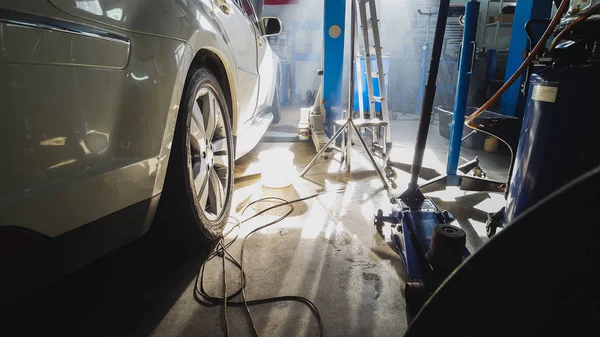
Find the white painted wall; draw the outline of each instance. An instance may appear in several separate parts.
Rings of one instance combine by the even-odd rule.
[[[288,64],[291,64],[292,22],[301,22],[314,21],[322,25],[323,15],[323,0],[299,0],[299,4],[290,5],[264,6],[264,15],[276,16],[280,18],[283,24],[285,33],[288,37],[287,47],[283,50],[279,50],[278,54],[281,59],[288,60]],[[300,61],[296,63],[296,92],[303,100],[307,90],[317,90],[320,83],[320,78],[317,74],[318,70],[322,69],[322,63],[319,61]],[[315,31],[299,31],[296,35],[296,53],[303,53],[322,54],[323,44],[322,30]]]

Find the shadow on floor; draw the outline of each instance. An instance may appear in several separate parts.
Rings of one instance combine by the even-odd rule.
[[[459,165],[478,157],[480,158],[480,165],[488,174],[488,178],[502,181],[506,180],[507,173],[509,164],[511,160],[508,147],[501,143],[498,152],[492,153],[477,149],[471,149],[464,146],[461,149]],[[426,153],[431,153],[436,158],[429,158],[437,165],[431,169],[435,169],[440,173],[445,173],[449,143],[449,139],[442,137],[439,133],[439,122],[430,125],[427,142]],[[418,126],[418,121],[412,120],[398,120],[392,122],[392,135],[393,147],[406,151],[412,151],[414,148],[414,142],[416,138]],[[404,158],[399,158],[392,156],[392,160],[403,162],[409,165],[412,161],[412,153]],[[432,175],[422,172],[426,174],[421,178],[430,179]],[[426,168],[431,164],[426,161],[423,163]]]
[[[194,278],[199,267],[206,257],[210,248],[208,244],[195,242],[186,234],[177,230],[176,221],[159,213],[149,232],[141,238],[111,253],[49,286],[32,293],[9,308],[2,316],[4,322],[12,322],[3,326],[3,331],[11,331],[10,336],[28,336],[41,333],[48,335],[59,331],[61,336],[149,336]]]
[[[276,295],[298,295],[312,299],[320,311],[324,325],[324,336],[391,336],[401,332],[405,327],[403,299],[399,294],[403,282],[397,275],[401,266],[400,259],[385,243],[372,228],[371,212],[364,213],[355,209],[375,198],[382,191],[369,189],[349,189],[345,193],[331,194],[326,202],[318,198],[309,200],[309,212],[304,218],[292,217],[281,223],[252,235],[246,247],[246,275],[249,281],[246,293],[249,299],[263,298]],[[274,304],[262,305],[250,308],[260,335],[269,336],[315,336],[317,331],[315,318],[308,308],[299,303],[287,301]],[[189,301],[180,300],[163,325],[155,331],[155,336],[221,336],[220,308],[213,309],[188,305]],[[244,313],[235,307],[228,310],[230,332],[232,336],[247,336],[251,331]],[[215,263],[206,277],[208,288],[211,293],[218,294],[222,291],[219,263]],[[237,280],[228,278],[228,289],[235,289],[239,284],[239,275]],[[238,241],[231,249],[237,256],[240,246]],[[201,326],[198,322],[213,322],[211,327]],[[259,226],[263,220],[259,221],[248,226]],[[353,209],[345,208],[350,200]],[[228,273],[237,274],[237,270]]]

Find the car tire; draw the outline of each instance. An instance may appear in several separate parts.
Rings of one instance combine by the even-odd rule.
[[[161,206],[177,217],[179,222],[188,229],[201,232],[206,239],[213,240],[220,237],[229,217],[233,187],[234,148],[228,109],[225,96],[214,74],[205,67],[189,71],[182,97],[172,145],[164,192],[161,198]]]

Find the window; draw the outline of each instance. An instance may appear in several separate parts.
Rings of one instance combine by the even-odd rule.
[[[247,16],[252,19],[254,16],[255,18],[254,11],[254,10],[252,6],[249,2],[249,0],[240,0],[242,4],[242,7]]]
[[[239,0],[237,1],[241,2],[241,6],[248,18],[256,27],[260,29],[259,22],[253,6],[250,0]]]

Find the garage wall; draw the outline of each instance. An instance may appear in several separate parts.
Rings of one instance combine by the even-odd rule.
[[[322,29],[314,30],[298,30],[296,35],[292,38],[292,27],[295,22],[302,23],[313,23],[319,27],[322,25],[323,15],[323,0],[299,0],[298,4],[269,6],[268,4],[264,6],[264,15],[270,15],[279,17],[282,21],[284,26],[284,30],[282,34],[275,39],[271,39],[271,43],[275,52],[279,55],[281,59],[287,61],[288,74],[291,74],[292,47],[293,38],[295,40],[296,48],[296,53],[322,55],[323,47]],[[322,69],[322,65],[321,61],[296,61],[296,92],[299,100],[305,100],[307,90],[317,90],[320,83],[320,78],[317,74],[318,70]],[[291,88],[290,84],[287,88]]]
[[[422,45],[425,40],[428,18],[417,14],[417,9],[437,11],[439,0],[379,0],[377,4],[380,18],[381,36],[383,51],[391,56],[390,92],[395,94],[390,96],[390,109],[408,113],[414,113],[421,80]],[[293,5],[265,6],[263,14],[278,16],[284,24],[284,32],[279,38],[280,45],[274,44],[274,48],[281,58],[291,61],[292,26],[293,22],[313,22],[322,23],[323,13],[323,0],[299,0],[298,4]],[[306,90],[314,90],[318,88],[320,79],[315,72],[321,68],[321,64],[318,60],[297,62],[296,91],[303,100]],[[295,38],[297,52],[320,54],[322,50],[322,31],[299,31]],[[455,54],[462,32],[455,29],[454,35],[444,51],[447,58],[456,58]],[[483,39],[483,28],[486,23],[485,12],[488,1],[482,0],[481,5],[478,34],[478,46]],[[440,75],[444,83],[452,83],[455,79],[454,66],[441,67]],[[447,93],[441,92],[437,97],[444,102],[436,102],[445,105],[452,104],[454,95],[450,87]],[[430,20],[430,45],[432,42],[436,17]],[[450,4],[457,5],[465,4],[465,0],[452,0]],[[344,83],[347,83],[347,66],[344,70]],[[510,39],[510,30],[503,33],[506,39]],[[456,22],[449,22],[448,30],[450,35],[450,24],[454,23],[456,28]],[[349,30],[346,31],[346,42],[349,37]],[[345,87],[342,92],[347,96],[347,91]],[[347,8],[347,18],[349,18],[349,8]],[[343,97],[345,103],[347,98]]]

